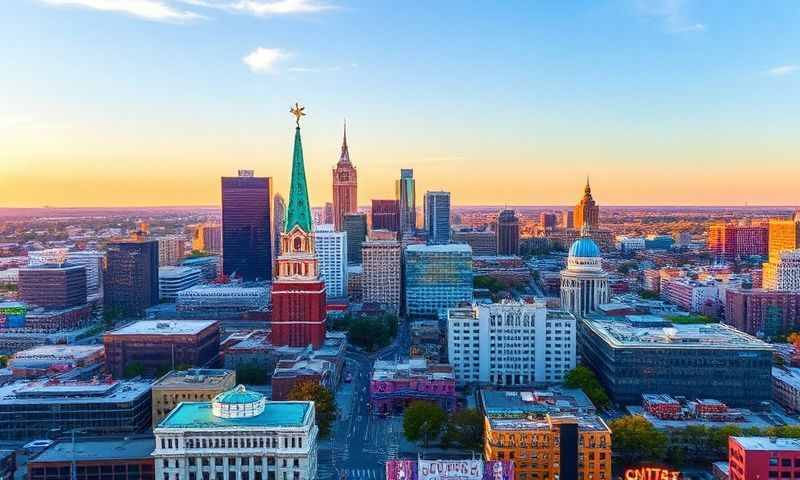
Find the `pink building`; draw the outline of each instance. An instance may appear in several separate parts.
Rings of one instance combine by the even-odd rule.
[[[397,410],[402,410],[410,403],[417,400],[428,401],[437,403],[446,410],[451,411],[455,408],[455,378],[452,366],[445,364],[428,364],[425,358],[413,358],[403,363],[376,360],[370,386],[370,405],[373,413],[390,413]]]

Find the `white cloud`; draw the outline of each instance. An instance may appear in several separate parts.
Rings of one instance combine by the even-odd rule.
[[[663,21],[667,30],[672,33],[697,32],[704,32],[706,29],[706,25],[702,23],[696,23],[689,20],[689,16],[687,12],[689,0],[635,0],[635,5],[642,14],[653,17],[661,18]]]
[[[254,73],[266,73],[271,72],[276,63],[290,56],[289,53],[277,48],[269,48],[259,47],[241,59]]]
[[[260,16],[285,15],[307,13],[314,13],[332,9],[332,5],[314,0],[178,0],[184,3],[196,6],[250,14]]]
[[[800,65],[784,65],[772,68],[767,71],[767,74],[771,76],[784,76],[789,75],[795,72],[800,71]]]
[[[204,18],[203,16],[191,11],[177,8],[162,0],[39,0],[46,4],[56,6],[67,6],[80,7],[107,12],[122,13],[153,21],[172,22],[184,22]]]

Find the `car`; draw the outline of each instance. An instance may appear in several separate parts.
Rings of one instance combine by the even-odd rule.
[[[28,443],[23,446],[23,450],[29,455],[33,453],[37,453],[42,451],[54,443],[54,440],[41,439],[43,440],[35,440]]]

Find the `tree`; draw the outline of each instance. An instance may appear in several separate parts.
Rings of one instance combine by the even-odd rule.
[[[484,426],[484,417],[475,409],[464,409],[456,412],[450,416],[447,426],[446,436],[448,440],[452,441],[459,445],[463,450],[471,450],[479,452],[483,450]]]
[[[579,365],[567,373],[564,380],[564,384],[569,388],[578,388],[582,389],[592,402],[599,408],[605,408],[610,402],[609,397],[592,370],[583,365]]]
[[[656,462],[661,461],[666,453],[667,435],[659,431],[643,417],[638,415],[629,415],[612,420],[609,425],[613,433],[613,439],[614,453],[619,455],[625,463],[632,464],[647,461]]]
[[[653,300],[659,298],[659,294],[657,292],[649,290],[643,290],[639,292],[640,297],[644,299],[649,299]]]
[[[8,356],[6,355],[0,355],[0,367],[2,368],[6,368],[8,363]]]
[[[123,373],[124,378],[128,379],[143,375],[145,370],[143,365],[139,362],[129,362],[125,367]]]
[[[236,370],[236,374],[237,382],[246,385],[263,385],[267,383],[267,373],[265,369],[252,362],[237,365]]]
[[[293,387],[289,392],[287,396],[287,400],[302,401],[313,401],[315,406],[315,415],[317,424],[319,427],[320,436],[325,437],[329,434],[331,425],[337,414],[335,399],[330,391],[315,381],[308,380],[300,382]]]
[[[403,421],[403,426],[404,436],[411,441],[416,441],[423,440],[426,449],[431,438],[436,438],[441,432],[447,420],[447,416],[444,410],[436,403],[424,401],[414,401],[405,409]]]

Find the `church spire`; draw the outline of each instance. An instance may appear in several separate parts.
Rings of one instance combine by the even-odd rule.
[[[586,179],[585,194],[587,195],[591,195],[591,189],[589,180],[589,176],[587,175]]]
[[[290,112],[296,117],[297,125],[295,133],[289,201],[287,207],[286,220],[284,231],[288,233],[296,226],[307,233],[311,233],[311,217],[308,194],[299,122],[301,116],[306,115],[303,111],[305,108],[295,104],[295,108]]]
[[[344,163],[348,164],[351,163],[350,160],[346,134],[346,119],[344,122],[343,139],[340,156],[339,163]]]

